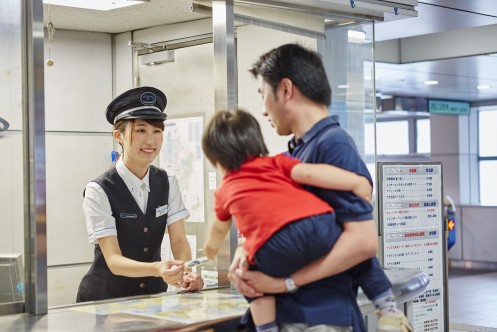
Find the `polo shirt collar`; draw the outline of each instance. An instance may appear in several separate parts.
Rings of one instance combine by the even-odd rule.
[[[331,115],[319,121],[308,131],[300,138],[296,139],[294,135],[288,143],[288,149],[290,153],[299,145],[304,144],[308,142],[317,135],[325,128],[329,126],[335,125],[339,126],[339,117],[336,115]]]
[[[124,163],[122,158],[119,158],[116,164],[116,168],[118,173],[131,191],[135,188],[137,190],[141,188],[143,184],[144,184],[147,191],[150,192],[149,179],[149,173],[150,168],[148,169],[146,174],[143,179],[140,179],[129,170]]]

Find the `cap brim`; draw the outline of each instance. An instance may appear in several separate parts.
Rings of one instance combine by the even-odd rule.
[[[123,117],[116,117],[115,121],[117,122],[118,121],[128,119],[141,119],[156,120],[160,120],[165,121],[167,116],[166,114],[158,111],[154,109],[150,110],[143,109],[141,110],[137,110],[124,115]]]

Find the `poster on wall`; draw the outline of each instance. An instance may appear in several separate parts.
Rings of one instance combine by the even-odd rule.
[[[442,163],[378,163],[379,195],[379,216],[383,245],[383,266],[390,268],[410,268],[419,270],[426,273],[430,280],[427,290],[422,294],[415,298],[409,306],[407,314],[411,321],[415,332],[444,331],[447,323],[445,306],[447,302],[446,288],[447,280],[445,231],[443,225]]]
[[[188,222],[204,222],[204,162],[201,142],[203,127],[203,116],[187,117],[168,119],[165,122],[164,138],[158,164],[171,175],[175,175],[178,181],[184,203],[190,214]]]

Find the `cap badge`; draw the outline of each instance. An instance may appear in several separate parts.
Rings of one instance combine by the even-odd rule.
[[[151,105],[155,104],[156,100],[156,96],[152,93],[150,92],[146,92],[141,95],[140,100],[143,105]]]

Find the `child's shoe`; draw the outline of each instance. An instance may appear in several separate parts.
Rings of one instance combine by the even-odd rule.
[[[413,332],[413,329],[410,324],[406,316],[402,313],[398,314],[391,313],[387,314],[380,314],[377,323],[377,332]]]

